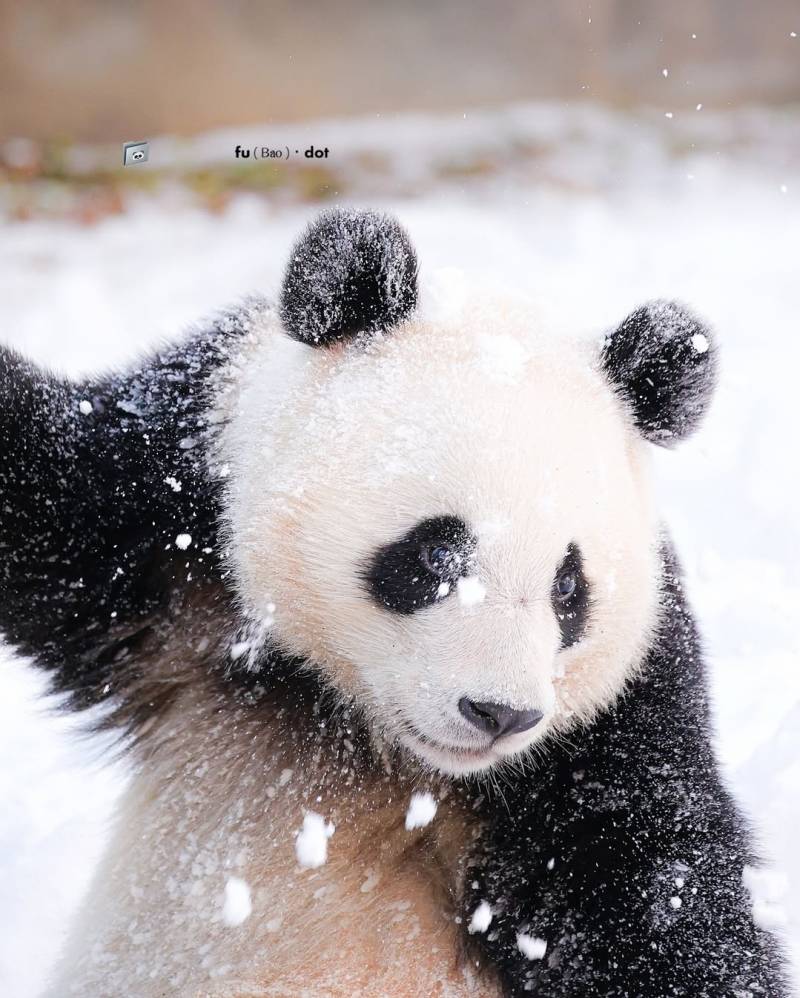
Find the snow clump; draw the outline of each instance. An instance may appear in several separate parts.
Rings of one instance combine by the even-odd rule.
[[[486,595],[486,588],[476,576],[459,578],[457,585],[457,592],[460,605],[464,607],[470,607],[480,604],[484,599]]]
[[[473,913],[468,926],[468,932],[472,934],[485,932],[491,923],[493,915],[492,910],[488,902],[484,900],[477,907]]]
[[[324,818],[315,812],[307,812],[304,817],[302,830],[296,835],[295,850],[298,863],[302,868],[309,869],[318,868],[325,864],[327,857],[327,841],[334,834],[335,826],[330,822],[326,823]]]
[[[543,958],[546,952],[547,946],[547,942],[540,938],[529,935],[525,933],[519,933],[517,936],[517,944],[520,951],[528,960],[539,960]]]
[[[438,804],[430,792],[412,794],[406,816],[405,827],[410,830],[427,826],[433,819],[436,813]]]
[[[232,927],[242,924],[249,916],[252,910],[251,892],[248,883],[238,877],[231,877],[226,881],[223,904],[222,919],[225,925]]]

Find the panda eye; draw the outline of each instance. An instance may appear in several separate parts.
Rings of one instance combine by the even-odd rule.
[[[566,601],[575,593],[577,586],[577,578],[574,572],[568,570],[561,573],[558,577],[556,583],[556,589],[559,600]]]
[[[459,556],[453,552],[447,544],[424,545],[420,553],[422,562],[428,571],[440,578],[448,577],[457,571],[460,560]]]
[[[568,547],[564,557],[553,578],[551,594],[551,603],[561,634],[561,648],[567,648],[579,641],[587,627],[591,605],[589,581],[584,572],[582,555],[578,545],[573,542]]]

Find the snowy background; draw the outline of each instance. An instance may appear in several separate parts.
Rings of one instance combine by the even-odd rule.
[[[377,117],[208,134],[191,141],[151,140],[151,165],[168,168],[155,184],[85,201],[80,171],[98,171],[119,149],[72,149],[73,187],[20,183],[0,193],[0,339],[70,374],[123,361],[252,290],[275,291],[291,241],[319,206],[313,199],[396,211],[417,244],[423,271],[450,265],[528,290],[575,331],[604,330],[651,296],[680,297],[701,312],[716,329],[721,347],[723,380],[710,418],[698,437],[674,453],[657,455],[664,513],[679,546],[711,662],[721,755],[735,791],[753,818],[777,873],[760,887],[759,909],[800,952],[800,639],[800,556],[797,375],[800,358],[797,300],[800,283],[800,185],[796,178],[800,125],[796,115],[754,108],[713,114],[697,109],[666,117],[662,110],[629,115],[586,106],[525,105],[472,115]],[[103,761],[103,745],[80,734],[78,722],[55,713],[41,677],[5,651],[0,654],[0,995],[21,998],[37,996],[102,847],[113,805],[125,778],[124,766]],[[181,173],[190,167],[224,175],[237,142],[314,143],[333,150],[328,173],[259,191],[247,184],[210,192]],[[18,143],[6,156],[22,166],[34,151]]]

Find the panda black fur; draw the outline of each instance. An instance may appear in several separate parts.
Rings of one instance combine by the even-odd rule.
[[[668,540],[661,548],[658,621],[638,668],[608,705],[496,780],[426,775],[404,751],[376,739],[359,699],[339,697],[312,661],[272,642],[268,625],[254,641],[232,550],[237,542],[223,438],[229,427],[217,401],[242,378],[270,304],[255,300],[128,373],[71,384],[0,347],[0,626],[8,641],[51,672],[54,687],[80,708],[109,700],[103,723],[117,725],[134,739],[138,766],[156,773],[167,826],[147,847],[153,853],[170,836],[193,838],[206,813],[228,820],[224,804],[204,790],[195,751],[215,753],[237,808],[243,785],[255,801],[268,803],[245,763],[272,739],[284,773],[305,772],[300,799],[308,810],[341,785],[375,798],[358,811],[371,837],[403,844],[405,832],[394,823],[412,790],[429,780],[441,799],[442,830],[422,830],[412,848],[434,902],[455,933],[443,957],[451,993],[648,998],[788,995],[782,959],[774,939],[755,924],[741,872],[756,860],[745,823],[723,785],[714,756],[702,649]],[[417,260],[407,236],[394,221],[372,213],[330,212],[308,230],[294,250],[277,313],[290,335],[317,350],[341,351],[349,341],[387,336],[413,314],[417,300]],[[715,350],[701,324],[682,307],[658,302],[634,312],[603,344],[598,366],[645,439],[669,445],[694,430],[706,407],[715,376]],[[81,953],[65,965],[55,993],[119,994],[121,966],[127,994],[299,994],[263,952],[248,952],[246,935],[226,936],[238,975],[204,965],[211,942],[178,965],[143,964],[129,939],[165,900],[131,883],[133,919],[122,932],[114,975]],[[332,994],[374,993],[344,960],[326,969]],[[397,993],[427,994],[425,935],[408,945],[421,955]],[[154,783],[132,798],[116,836],[150,834],[136,829],[137,809],[151,806]],[[249,818],[253,836],[290,835],[261,813]],[[127,882],[124,861],[108,879],[112,913]],[[471,919],[482,903],[490,904],[491,922],[482,932]],[[91,949],[95,927],[83,922],[76,938]],[[345,839],[346,814],[330,848]],[[240,971],[252,963],[255,981]],[[355,900],[368,909],[367,892]]]
[[[228,359],[235,340],[244,334],[247,308],[155,356],[135,371],[73,384],[57,378],[6,349],[0,350],[0,397],[2,454],[0,472],[3,512],[0,522],[2,628],[8,640],[51,670],[56,691],[70,693],[73,706],[83,708],[120,692],[128,678],[119,664],[130,658],[187,574],[219,576],[217,530],[221,491],[206,469],[210,378]],[[193,537],[189,550],[179,550],[175,539],[183,533]]]

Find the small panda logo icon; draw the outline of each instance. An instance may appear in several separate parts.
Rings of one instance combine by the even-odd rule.
[[[149,160],[149,143],[145,141],[133,141],[124,143],[123,148],[123,162],[124,166],[140,164]]]

